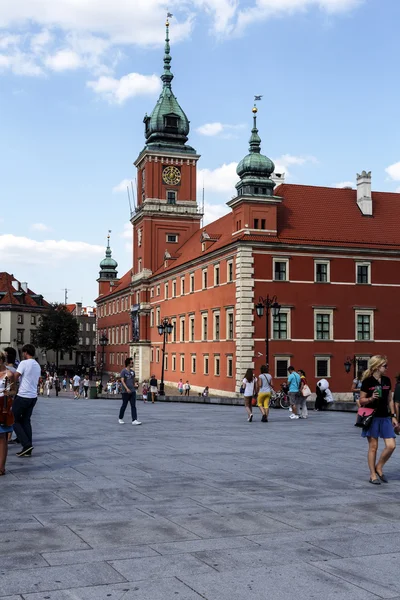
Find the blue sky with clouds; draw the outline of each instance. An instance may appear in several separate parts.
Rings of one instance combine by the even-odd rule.
[[[128,201],[124,181],[136,178],[132,164],[144,144],[142,116],[153,109],[160,89],[166,4],[160,0],[79,0],[15,0],[0,3],[0,174],[0,186],[3,210],[0,216],[1,266],[51,301],[63,300],[62,287],[70,288],[69,300],[92,304],[97,292],[98,264],[102,257],[108,228],[112,230],[112,251],[122,275],[132,265]],[[258,120],[263,152],[275,160],[278,171],[285,171],[288,182],[330,186],[354,184],[357,171],[372,170],[373,189],[396,191],[400,186],[400,162],[398,109],[400,85],[398,77],[400,2],[396,0],[192,0],[170,2],[172,69],[174,74],[173,89],[191,122],[190,142],[201,155],[199,185],[206,183],[206,219],[213,219],[227,212],[225,204],[234,193],[236,163],[247,153],[253,94],[263,94]]]

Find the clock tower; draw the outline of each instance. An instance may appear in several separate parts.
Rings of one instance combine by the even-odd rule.
[[[164,264],[165,256],[171,255],[195,232],[199,229],[202,215],[198,209],[196,198],[196,176],[197,162],[200,157],[192,147],[187,144],[189,131],[189,121],[173,93],[171,85],[173,77],[170,66],[171,60],[169,34],[169,23],[167,19],[164,61],[164,71],[161,77],[163,87],[160,96],[152,113],[144,118],[146,144],[134,164],[137,169],[137,192],[138,206],[131,220],[134,230],[133,272],[135,280],[142,279],[141,272],[147,278]]]

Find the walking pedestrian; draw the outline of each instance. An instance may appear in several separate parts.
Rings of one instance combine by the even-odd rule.
[[[150,387],[151,399],[153,404],[155,403],[155,399],[158,391],[158,383],[156,378],[154,374],[153,374],[150,380]]]
[[[353,392],[353,399],[356,403],[359,409],[360,405],[359,401],[360,397],[360,392],[362,385],[362,376],[363,372],[364,371],[360,370],[357,373],[357,377],[353,380],[352,385],[351,391]]]
[[[307,401],[311,393],[311,389],[310,389],[306,378],[306,374],[304,370],[298,369],[298,373],[300,376],[301,383],[300,392],[300,412],[299,416],[303,419],[308,419],[308,414]]]
[[[268,422],[269,406],[272,390],[273,392],[273,386],[272,377],[269,372],[269,365],[262,365],[260,369],[260,374],[258,378],[258,385],[257,404],[259,408],[262,415],[261,420],[263,422]]]
[[[51,381],[49,376],[47,376],[44,385],[44,389],[47,397],[51,396],[50,395],[50,390],[52,387]]]
[[[182,379],[180,379],[178,383],[178,390],[181,396],[183,394],[184,388]]]
[[[63,391],[66,391],[67,389],[67,381],[65,377],[64,378],[62,382],[62,387]]]
[[[361,437],[367,437],[369,446],[368,451],[368,464],[370,471],[369,483],[377,485],[382,483],[389,483],[383,472],[383,467],[389,459],[394,451],[396,446],[394,427],[398,424],[394,408],[393,398],[391,394],[391,381],[385,374],[388,367],[387,356],[375,355],[368,361],[368,369],[363,373],[360,400],[361,407],[373,408],[375,412],[370,427],[361,433]],[[379,437],[384,440],[385,447],[376,463]]]
[[[244,387],[244,397],[245,407],[248,417],[248,422],[252,422],[253,417],[252,408],[252,399],[256,394],[256,390],[257,380],[254,375],[253,369],[249,368],[246,372],[242,383]]]
[[[54,380],[54,386],[56,394],[56,397],[58,397],[59,393],[61,390],[60,381],[57,375],[56,377],[55,375]]]
[[[75,374],[73,378],[73,383],[74,399],[78,399],[80,396],[79,392],[81,379],[79,375],[77,374]]]
[[[188,379],[184,385],[184,394],[185,396],[189,396],[190,394],[190,389],[191,389]]]
[[[288,393],[292,410],[290,417],[292,419],[299,419],[299,415],[297,414],[299,411],[301,403],[301,397],[300,393],[301,379],[299,374],[298,374],[293,366],[289,366],[288,370],[289,374],[287,381],[289,388]]]
[[[12,425],[7,425],[6,422],[2,423],[2,418],[1,414],[3,407],[5,393],[9,391],[9,390],[13,382],[13,374],[7,366],[7,356],[5,352],[0,352],[0,426],[0,476],[4,476],[6,472],[5,469],[8,451],[8,440],[9,434],[11,434],[13,429]]]
[[[84,396],[87,400],[88,396],[89,388],[90,385],[89,376],[86,374],[84,377],[83,384]]]
[[[141,422],[137,420],[136,400],[135,377],[135,373],[132,368],[133,364],[133,359],[128,357],[125,361],[125,367],[120,374],[123,391],[122,392],[122,403],[119,414],[119,423],[124,424],[123,419],[128,402],[130,403],[131,409],[132,425],[141,425]]]
[[[142,394],[143,402],[146,403],[147,403],[147,399],[149,390],[149,386],[147,380],[144,380],[142,384]]]
[[[40,373],[40,366],[34,358],[35,354],[35,347],[30,344],[25,344],[22,349],[23,360],[18,365],[15,377],[19,384],[18,393],[15,397],[13,403],[12,408],[14,416],[14,430],[18,439],[22,445],[22,450],[16,454],[20,457],[31,456],[33,448],[32,441],[32,435],[31,418],[34,407],[37,401],[37,390]]]

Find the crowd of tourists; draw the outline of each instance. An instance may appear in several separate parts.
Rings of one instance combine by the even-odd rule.
[[[59,379],[55,373],[47,373],[43,381],[39,364],[35,359],[35,347],[27,343],[22,349],[23,360],[16,364],[16,350],[10,347],[0,352],[0,476],[4,476],[9,444],[19,444],[22,448],[16,453],[19,458],[31,458],[33,449],[31,418],[39,393],[49,390]],[[396,377],[397,384],[393,394],[391,381],[386,375],[388,364],[386,356],[376,355],[369,360],[368,369],[363,373],[358,373],[354,380],[352,389],[358,408],[356,425],[362,428],[361,436],[368,439],[368,465],[370,472],[369,482],[374,485],[389,482],[382,469],[394,451],[396,444],[396,434],[400,434],[399,416],[400,408],[400,375]],[[251,368],[246,371],[241,390],[244,400],[248,422],[253,422],[253,404],[259,407],[262,422],[268,422],[270,400],[274,392],[273,381],[267,365],[263,365],[257,377]],[[295,420],[308,418],[307,400],[311,394],[305,372],[289,366],[286,388],[290,401],[290,419]],[[124,424],[124,416],[129,403],[132,425],[141,425],[137,415],[136,400],[138,385],[131,358],[127,358],[118,380],[121,389],[122,403],[119,411],[118,424]],[[324,379],[317,382],[316,393],[316,411],[333,400],[328,381]],[[75,398],[86,397],[90,383],[87,375],[83,378],[76,374],[72,379],[72,389]],[[158,382],[153,374],[150,380],[142,383],[143,402],[147,402],[148,398],[154,403],[158,392]],[[179,380],[178,391],[182,394],[190,391],[190,383]],[[377,461],[378,441],[381,437],[384,442],[384,449]],[[67,385],[67,380],[62,380],[63,390]],[[208,395],[209,391],[207,386],[202,394]],[[12,439],[13,431],[16,437]]]

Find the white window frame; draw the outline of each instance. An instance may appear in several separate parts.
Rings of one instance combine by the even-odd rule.
[[[176,370],[176,354],[172,354],[172,359],[171,363],[172,371],[175,372]]]
[[[231,308],[230,309],[226,309],[226,340],[230,340],[231,341],[235,339],[235,327],[234,314],[234,310],[235,309]],[[232,337],[230,337],[229,330],[229,318],[231,314],[232,316],[233,326]]]
[[[175,298],[177,294],[176,295],[177,288],[176,290],[177,286],[177,283],[175,278],[172,282],[172,298]]]
[[[330,356],[326,356],[320,355],[322,356],[315,356],[315,377],[319,379],[323,377],[330,378],[331,376],[331,358]],[[328,365],[327,372],[329,373],[325,376],[317,375],[317,365],[318,361],[327,361]]]
[[[154,309],[151,309],[150,314],[150,327],[154,327]]]
[[[171,319],[171,323],[173,326],[172,333],[172,337],[171,341],[175,343],[177,340],[177,330],[176,326],[177,322],[176,318],[172,318],[174,319]]]
[[[190,293],[194,293],[195,291],[195,277],[194,273],[191,273],[190,276]]]
[[[156,290],[156,295],[159,296],[160,296],[160,285],[157,285]]]
[[[226,373],[228,378],[233,378],[233,357],[232,355],[228,355],[227,358],[226,369]],[[232,374],[230,376],[229,371],[229,364],[231,364],[231,370]]]
[[[291,340],[291,308],[281,307],[280,312],[280,314],[286,314],[287,316],[287,336],[286,340]],[[271,320],[270,323],[271,339],[277,341],[281,340],[285,340],[285,338],[275,338],[274,335],[274,327],[273,329],[274,322],[274,318],[271,310],[270,317]]]
[[[220,355],[214,355],[214,376],[219,377],[221,376],[221,360]],[[218,369],[219,373],[217,373],[217,362],[219,367]]]
[[[161,311],[160,307],[157,307],[156,310],[156,326],[160,325],[161,323]]]
[[[289,270],[289,260],[288,258],[280,257],[273,257],[272,272],[272,277],[273,281],[286,281],[286,282],[290,281]],[[275,264],[277,263],[286,263],[286,278],[284,279],[275,279]]]
[[[186,355],[182,354],[180,356],[180,372],[183,373],[185,372],[185,356]]]
[[[208,354],[203,356],[203,374],[205,375],[209,375],[209,356]],[[207,369],[206,367],[207,365]]]
[[[371,261],[356,261],[355,266],[355,279],[356,285],[370,285],[371,283]],[[368,269],[368,281],[365,283],[358,283],[358,267],[362,267],[367,265]]]
[[[201,332],[202,341],[208,341],[209,326],[208,319],[208,313],[202,313],[202,334]],[[206,333],[204,325],[205,323],[205,319],[207,323],[207,331]]]
[[[230,283],[234,281],[234,262],[232,259],[227,261],[227,283]],[[232,268],[232,278],[230,278],[230,272],[229,274],[230,268],[229,268],[231,264]]]
[[[203,270],[202,268],[202,290],[204,290],[208,289],[208,268],[204,268]],[[207,280],[205,283],[205,279]],[[207,285],[204,284],[207,283]]]
[[[190,315],[189,318],[189,340],[190,342],[194,342],[195,340],[195,317],[194,315]],[[193,324],[193,333],[192,331],[192,323]]]
[[[166,233],[166,242],[169,243],[178,243],[178,234],[174,233]],[[172,240],[169,240],[168,237],[172,236],[176,239]]]
[[[164,355],[164,370],[167,371],[168,369],[168,355],[166,352]]]
[[[180,342],[185,342],[185,317],[180,317],[180,321],[179,319],[180,325],[180,333],[179,331],[180,338]]]
[[[154,288],[153,286],[150,290],[150,297],[153,298],[154,296]]]
[[[314,262],[314,282],[317,283],[330,283],[330,261],[326,260],[319,259],[315,259]],[[328,281],[324,282],[317,281],[317,265],[322,265],[322,264],[327,266],[327,280]]]
[[[314,310],[314,340],[319,342],[328,341],[334,341],[334,335],[333,316],[334,312],[333,309],[327,309],[319,308]],[[317,314],[329,314],[330,318],[329,327],[329,338],[325,338],[319,339],[317,337]]]
[[[168,297],[169,291],[169,284],[167,281],[164,285],[164,299],[167,300],[169,296]]]
[[[180,295],[183,296],[185,295],[185,277],[183,276],[180,281],[180,288],[181,290]]]
[[[156,362],[159,363],[160,361],[160,349],[158,346],[156,349]]]
[[[373,310],[363,309],[356,309],[355,312],[355,341],[374,341],[374,312]],[[370,330],[371,336],[368,340],[364,340],[358,339],[358,315],[366,315],[370,317]]]
[[[221,321],[220,310],[214,310],[213,313],[213,341],[221,341]],[[219,330],[218,335],[218,339],[216,336],[216,320],[218,316]]]
[[[214,265],[214,279],[213,284],[214,282],[214,287],[216,287],[220,285],[220,281],[221,277],[220,278],[221,273],[220,268],[220,264],[216,264],[218,265]],[[216,282],[217,277],[218,275],[218,282]]]
[[[191,373],[194,374],[196,373],[197,363],[197,359],[196,355],[191,355]]]
[[[290,357],[286,356],[275,356],[274,359],[274,368],[275,378],[278,379],[287,379],[288,375],[287,367],[288,368],[290,364]],[[285,361],[287,366],[286,368],[286,372],[285,376],[278,376],[277,371],[277,362],[280,361]]]

